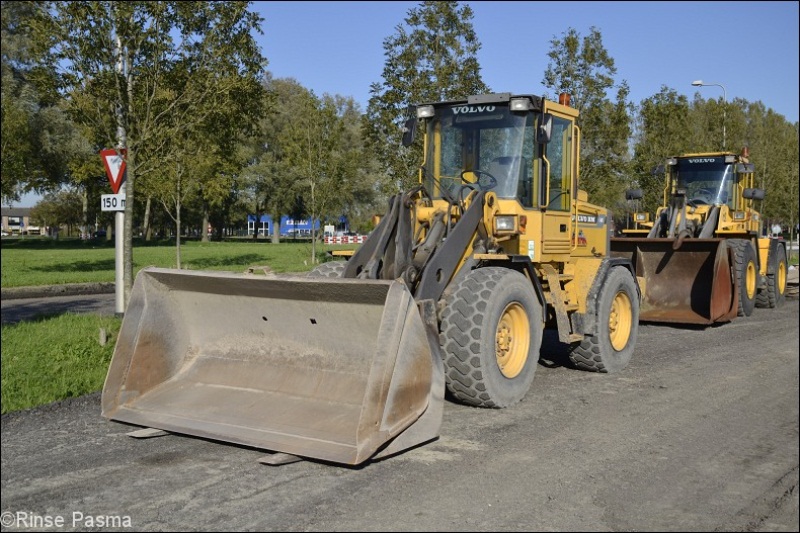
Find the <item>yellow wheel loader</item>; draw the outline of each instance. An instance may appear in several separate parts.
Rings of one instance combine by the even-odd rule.
[[[643,321],[707,324],[730,321],[739,316],[749,316],[755,307],[777,307],[785,298],[787,267],[786,243],[781,239],[761,237],[763,222],[753,203],[764,198],[765,191],[754,187],[754,166],[748,159],[748,150],[744,149],[741,154],[722,152],[686,154],[670,158],[656,171],[665,175],[664,201],[652,222],[646,213],[633,213],[634,227],[623,231],[623,236],[611,240],[612,256],[631,260],[636,266],[636,274],[646,279],[647,293],[642,304],[640,317]],[[630,190],[625,194],[628,199],[639,200],[642,196],[641,190]]]
[[[306,276],[273,276],[147,268],[137,275],[102,395],[102,412],[109,419],[327,461],[353,464],[384,457],[439,437],[446,387],[455,399],[470,405],[502,409],[522,400],[532,384],[546,327],[557,330],[559,340],[570,345],[575,366],[597,372],[620,372],[630,361],[637,337],[641,289],[630,260],[609,257],[609,211],[587,202],[586,193],[578,188],[580,132],[573,107],[534,96],[503,93],[417,106],[406,124],[405,145],[410,145],[417,130],[424,134],[424,156],[417,186],[391,198],[378,226],[348,260],[320,265]]]

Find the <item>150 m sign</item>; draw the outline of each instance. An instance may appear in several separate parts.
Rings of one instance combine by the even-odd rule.
[[[118,194],[109,194],[101,195],[101,211],[125,211],[126,196],[123,192]]]

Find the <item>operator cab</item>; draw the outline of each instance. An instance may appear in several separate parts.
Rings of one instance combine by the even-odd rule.
[[[668,161],[675,193],[686,197],[686,204],[691,207],[727,205],[732,210],[738,208],[736,204],[737,195],[736,190],[740,175],[752,173],[752,164],[737,162],[737,157],[731,154],[715,155],[701,155],[672,158]]]
[[[523,207],[569,211],[574,186],[572,168],[574,119],[568,116],[562,117],[544,111],[544,99],[533,96],[513,96],[509,93],[473,96],[464,101],[421,105],[416,108],[416,115],[425,131],[426,145],[422,170],[424,187],[432,198],[460,202],[474,189],[491,190],[501,199],[516,199]],[[416,125],[411,119],[407,125],[407,131],[412,132]],[[539,176],[549,176],[549,180],[540,180]],[[403,141],[410,145],[410,135]]]

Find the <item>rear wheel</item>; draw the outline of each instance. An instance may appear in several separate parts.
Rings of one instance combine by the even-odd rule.
[[[732,239],[728,241],[734,250],[736,275],[739,286],[739,300],[737,314],[739,316],[750,316],[754,310],[757,291],[758,270],[756,262],[756,254],[751,242],[743,239]]]
[[[639,297],[632,275],[625,267],[615,267],[609,273],[603,284],[598,298],[596,311],[598,330],[596,335],[588,335],[570,351],[570,358],[577,367],[584,370],[608,373],[618,372],[625,368],[632,357],[638,332],[639,308]]]
[[[330,262],[323,263],[317,266],[307,274],[307,277],[319,277],[340,278],[346,263],[345,261],[328,261]]]
[[[542,307],[530,281],[519,272],[499,267],[485,267],[469,273],[445,299],[442,315],[440,339],[443,354],[447,387],[451,394],[461,402],[479,407],[504,408],[519,402],[530,388],[538,361],[543,335]]]

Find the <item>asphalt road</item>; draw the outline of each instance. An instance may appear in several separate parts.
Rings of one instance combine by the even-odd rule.
[[[11,324],[43,315],[54,315],[68,312],[77,313],[94,313],[107,316],[115,315],[116,294],[103,293],[101,294],[88,294],[25,298],[0,300],[0,315],[2,319],[2,324]]]
[[[417,448],[355,469],[311,460],[272,468],[258,463],[263,451],[179,435],[140,440],[125,436],[133,427],[101,418],[98,394],[2,417],[2,468],[0,472],[2,530],[98,530],[98,524],[139,530],[270,531],[519,531],[798,531],[798,342],[798,302],[795,298],[776,310],[756,309],[753,316],[710,328],[684,328],[642,324],[633,361],[622,373],[603,376],[566,367],[563,346],[548,336],[531,391],[523,402],[507,410],[484,410],[446,402],[441,438]]]

